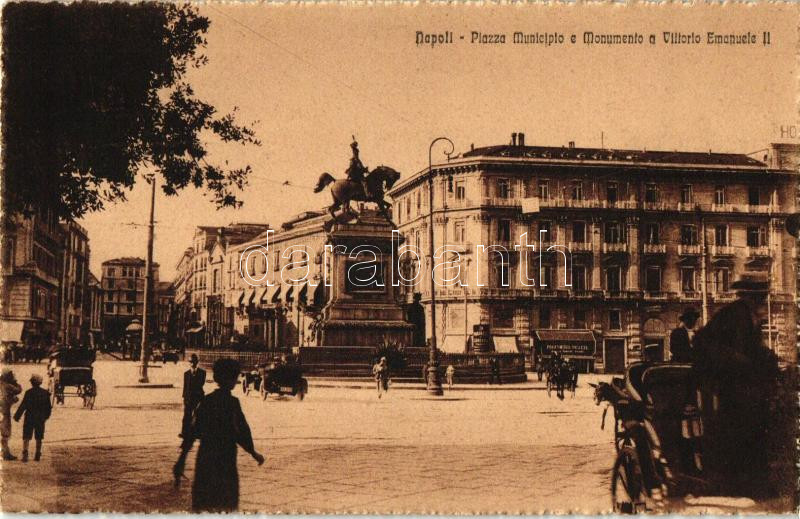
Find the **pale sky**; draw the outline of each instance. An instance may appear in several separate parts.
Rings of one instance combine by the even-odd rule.
[[[383,164],[396,168],[405,178],[426,167],[429,141],[441,135],[453,139],[458,153],[475,147],[509,143],[511,131],[524,131],[528,145],[556,145],[599,146],[602,131],[608,148],[690,150],[750,153],[782,140],[779,128],[798,123],[796,57],[798,5],[622,6],[609,5],[464,7],[440,6],[254,6],[206,4],[199,11],[211,20],[206,53],[211,63],[190,75],[198,96],[226,112],[238,105],[240,122],[253,122],[262,147],[211,145],[214,158],[235,165],[250,163],[254,169],[241,209],[218,211],[202,192],[189,188],[173,198],[157,192],[155,259],[161,266],[161,280],[172,280],[181,251],[190,245],[194,226],[263,221],[275,227],[301,211],[321,209],[330,203],[330,193],[313,194],[311,188],[323,171],[341,178],[350,158],[351,134],[359,140],[362,161],[370,168]],[[82,219],[90,237],[92,271],[99,276],[101,261],[120,256],[146,256],[147,184],[139,183],[127,201]],[[698,32],[705,42],[706,32],[755,32],[760,42],[754,46],[663,45],[662,31]],[[642,33],[646,42],[643,46],[586,46],[581,43],[583,31]],[[566,40],[561,46],[512,45],[512,32],[561,32]],[[453,32],[455,44],[433,48],[415,45],[415,32]],[[469,44],[471,31],[506,34],[506,45]],[[771,32],[771,46],[761,45],[761,32]],[[651,33],[658,35],[658,45],[646,43]],[[574,32],[579,43],[566,43]],[[286,180],[299,187],[280,186]]]

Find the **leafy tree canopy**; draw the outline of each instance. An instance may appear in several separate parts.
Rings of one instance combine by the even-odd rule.
[[[208,62],[202,51],[210,22],[191,6],[160,3],[75,3],[71,4],[24,2],[5,4],[2,19],[4,76],[2,105],[3,177],[3,207],[8,213],[50,207],[63,217],[77,217],[103,208],[105,203],[123,199],[141,171],[155,171],[166,194],[173,195],[188,185],[204,188],[217,207],[240,206],[237,194],[245,184],[251,167],[235,169],[208,161],[205,137],[227,142],[260,145],[250,127],[238,124],[233,114],[219,115],[214,107],[196,97],[185,76],[188,70]]]

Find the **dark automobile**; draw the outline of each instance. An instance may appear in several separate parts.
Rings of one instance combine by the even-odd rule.
[[[281,395],[288,395],[295,396],[302,401],[308,391],[308,382],[302,375],[302,369],[298,364],[277,362],[259,366],[257,371],[245,372],[242,384],[243,391],[247,394],[251,387],[258,391],[264,401],[270,393]]]

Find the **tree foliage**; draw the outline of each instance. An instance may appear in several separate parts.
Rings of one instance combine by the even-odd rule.
[[[246,183],[250,167],[236,168],[215,164],[208,157],[206,138],[241,144],[260,144],[250,127],[238,124],[234,113],[220,115],[213,106],[197,98],[186,77],[188,71],[208,62],[203,51],[210,22],[191,6],[153,3],[75,3],[71,4],[24,2],[6,4],[3,9],[3,62],[4,72],[2,105],[3,177],[3,204],[6,211],[14,212],[49,207],[63,217],[77,217],[103,208],[105,203],[124,199],[142,170],[158,174],[164,192],[171,196],[189,185],[204,188],[217,207],[240,206],[237,194]]]

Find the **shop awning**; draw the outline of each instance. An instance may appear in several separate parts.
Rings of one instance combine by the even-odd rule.
[[[256,293],[258,289],[254,288],[249,290],[245,297],[244,301],[245,305],[249,305],[253,303]]]
[[[293,292],[294,294],[294,285],[287,285],[287,287],[284,294],[284,298],[283,298],[285,302],[290,303],[294,301]]]
[[[302,287],[299,289],[297,297],[299,302],[306,304],[307,300],[308,283],[303,283]]]
[[[263,291],[261,292],[259,297],[257,298],[256,302],[260,304],[270,304],[272,296],[277,288],[277,286],[272,286],[266,285],[268,286],[263,287]]]
[[[548,356],[554,351],[559,351],[564,357],[581,358],[592,358],[596,351],[596,340],[594,334],[590,330],[576,329],[572,330],[566,329],[560,330],[536,330],[535,334],[537,346],[541,353]]]
[[[321,282],[314,288],[313,295],[313,302],[314,306],[320,306],[318,307],[324,306],[326,302],[325,297],[325,285]]]
[[[495,335],[493,338],[494,341],[495,351],[499,353],[519,353],[517,346],[516,336],[499,336]]]
[[[21,342],[23,329],[25,322],[23,321],[12,321],[2,320],[0,323],[0,342]]]
[[[280,285],[276,285],[271,297],[271,303],[276,304],[277,304],[281,302],[281,298],[282,286]]]
[[[193,334],[198,333],[202,331],[204,327],[203,323],[200,324],[186,330],[187,335],[188,334]]]
[[[445,336],[441,344],[437,344],[437,348],[443,352],[448,353],[465,353],[465,341],[463,333],[462,335],[449,335]]]
[[[242,290],[239,295],[237,302],[237,306],[241,306],[243,303],[244,298],[245,294],[245,290]]]

